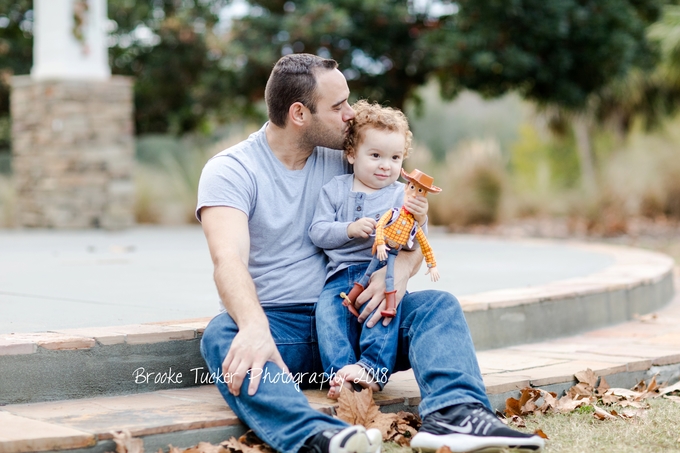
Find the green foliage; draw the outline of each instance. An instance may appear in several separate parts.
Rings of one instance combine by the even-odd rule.
[[[433,81],[415,91],[422,101],[419,115],[413,102],[408,102],[405,108],[411,128],[417,141],[426,145],[436,160],[443,161],[448,151],[458,147],[462,142],[478,139],[497,139],[504,156],[508,156],[510,147],[518,138],[518,130],[528,108],[514,92],[495,100],[485,100],[473,92],[463,92],[453,101],[445,101],[441,99],[437,82]]]
[[[0,0],[0,160],[2,160],[10,145],[9,123],[7,119],[9,112],[9,103],[10,81],[11,76],[17,74],[28,74],[32,63],[32,36],[33,16],[31,0]],[[0,172],[4,165],[0,161]]]
[[[462,87],[476,90],[488,96],[495,96],[516,88],[523,96],[544,104],[555,104],[571,109],[583,109],[589,96],[606,86],[609,81],[624,76],[631,67],[650,67],[655,63],[654,56],[645,38],[645,28],[659,16],[662,2],[658,0],[639,1],[609,0],[586,2],[579,0],[514,0],[510,1],[490,0],[461,0],[458,14],[447,17],[438,29],[429,34],[424,42],[425,48],[432,49],[432,57],[445,94],[453,95]]]
[[[180,133],[207,129],[211,118],[221,118],[224,114],[224,105],[229,96],[225,93],[228,76],[217,64],[223,53],[220,40],[215,32],[219,11],[227,4],[227,0],[182,1],[176,0],[148,1],[108,0],[109,18],[117,24],[111,36],[110,60],[113,74],[135,76],[135,120],[137,133]]]
[[[590,414],[595,412],[595,408],[591,405],[583,405],[574,410],[578,414]]]
[[[282,55],[295,52],[312,53],[337,60],[347,79],[354,96],[382,101],[400,109],[416,87],[425,83],[427,74],[433,69],[426,54],[418,45],[418,36],[432,26],[425,15],[410,11],[407,2],[396,0],[341,0],[330,3],[317,0],[282,1],[264,0],[250,2],[254,5],[250,15],[234,22],[227,60],[240,92],[249,93],[254,98],[261,97],[266,80],[273,64]]]
[[[213,124],[245,115],[262,118],[261,104],[266,80],[274,62],[284,53],[307,52],[337,59],[347,78],[354,97],[373,99],[402,109],[407,99],[419,100],[416,88],[425,84],[432,75],[439,77],[443,93],[451,97],[465,87],[493,97],[514,89],[531,99],[572,108],[582,107],[589,95],[603,89],[611,80],[618,80],[632,68],[650,68],[656,57],[647,41],[644,28],[659,16],[662,0],[602,0],[594,3],[580,0],[543,0],[407,2],[400,0],[339,0],[331,3],[319,0],[251,0],[248,15],[233,20],[228,30],[218,16],[230,0],[108,0],[109,17],[116,25],[110,36],[112,72],[135,77],[135,121],[137,134],[198,131],[208,131]],[[30,0],[0,0],[0,69],[5,76],[0,83],[0,117],[7,113],[7,74],[28,73],[31,63],[32,13]],[[663,92],[658,93],[659,103],[664,99]]]
[[[520,127],[519,138],[511,149],[511,171],[520,190],[546,192],[557,189],[573,188],[578,184],[580,175],[578,159],[573,140],[570,136],[557,136],[546,134],[542,138],[535,126],[525,123]]]

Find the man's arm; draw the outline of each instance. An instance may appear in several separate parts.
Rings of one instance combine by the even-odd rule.
[[[380,309],[365,323],[369,328],[376,324],[382,317],[379,312],[385,309],[385,278],[386,268],[383,268],[373,273],[370,279],[369,286],[357,297],[356,304],[358,307],[364,305],[358,319],[361,323],[367,318],[376,307],[380,306]],[[397,256],[395,261],[394,276],[394,286],[397,291],[396,296],[396,305],[398,306],[406,291],[407,284],[410,277],[414,275],[419,269],[423,260],[423,256],[419,248],[412,251],[401,250]],[[384,318],[383,325],[388,325],[393,318]]]
[[[230,316],[234,319],[239,329],[223,362],[223,372],[230,392],[238,397],[243,382],[249,369],[261,370],[267,361],[273,361],[287,373],[288,370],[279,353],[270,331],[268,321],[258,299],[254,283],[248,269],[250,241],[247,215],[240,210],[228,207],[206,207],[201,210],[202,225],[214,265],[214,278],[219,295]],[[252,379],[248,389],[249,396],[255,394],[259,385],[259,379]]]

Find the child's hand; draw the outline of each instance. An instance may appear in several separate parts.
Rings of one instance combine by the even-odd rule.
[[[421,196],[413,198],[407,198],[404,203],[404,207],[413,215],[415,219],[420,225],[424,224],[426,220],[429,207],[428,200],[426,197],[419,197]]]
[[[377,222],[373,218],[365,217],[351,223],[347,228],[347,234],[349,238],[354,238],[359,237],[364,238],[368,238],[369,236],[374,230]]]

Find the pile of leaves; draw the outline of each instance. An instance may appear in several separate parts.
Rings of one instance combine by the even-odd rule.
[[[584,407],[592,409],[594,417],[599,420],[605,420],[622,418],[629,419],[641,416],[649,406],[647,402],[648,398],[664,397],[680,404],[680,382],[671,386],[663,387],[658,384],[654,376],[647,385],[644,380],[631,389],[611,388],[604,377],[598,377],[592,370],[588,369],[574,375],[578,383],[569,389],[564,396],[558,398],[556,393],[536,388],[523,388],[519,399],[511,398],[506,399],[505,421],[520,427],[525,427],[524,417],[528,415],[541,415],[549,413],[568,413]],[[373,392],[368,388],[360,392],[346,391],[341,392],[336,413],[337,417],[353,425],[361,424],[368,429],[375,428],[381,430],[384,442],[394,442],[401,446],[409,446],[411,438],[415,435],[421,424],[419,417],[413,413],[402,411],[395,413],[381,413],[373,398]],[[195,446],[185,449],[170,446],[169,453],[275,453],[275,450],[258,438],[251,430],[238,438],[232,437],[218,445],[202,442]],[[142,439],[132,437],[129,431],[113,433],[117,453],[144,453]],[[537,430],[536,434],[548,438],[542,431]],[[449,453],[445,449],[437,453]],[[619,410],[613,409],[614,404]]]
[[[599,420],[615,419],[619,418],[628,419],[641,416],[649,406],[646,400],[657,397],[663,397],[680,403],[680,396],[673,395],[674,392],[680,394],[680,382],[664,388],[657,383],[655,375],[647,385],[643,379],[633,389],[611,388],[604,377],[598,377],[590,368],[574,375],[578,383],[569,389],[562,398],[558,398],[556,393],[534,388],[523,388],[519,399],[511,398],[506,399],[505,415],[508,421],[520,427],[526,426],[523,417],[527,415],[542,415],[548,413],[569,413],[581,408],[592,408],[594,417]],[[610,407],[615,405],[619,407],[619,411]]]
[[[412,413],[403,411],[396,413],[381,413],[373,398],[373,393],[371,389],[365,389],[360,392],[354,392],[349,390],[341,392],[338,400],[337,417],[352,425],[362,425],[368,429],[375,428],[380,430],[385,442],[394,442],[402,446],[410,446],[410,440],[421,426],[420,418]],[[169,453],[277,453],[272,448],[256,436],[251,430],[238,438],[232,437],[218,445],[202,442],[195,446],[185,449],[170,446]],[[113,433],[113,439],[117,446],[116,453],[144,453],[143,443],[142,439],[132,437],[129,431],[125,430],[120,432]]]

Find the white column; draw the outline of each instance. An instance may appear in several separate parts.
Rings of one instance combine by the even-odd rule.
[[[106,0],[85,0],[87,9],[79,8],[80,16],[83,20],[80,30],[82,34],[82,40],[78,40],[73,30],[75,24],[76,4],[83,0],[34,0],[34,53],[31,77],[37,80],[55,79],[60,80],[107,80],[111,74],[108,62],[108,51],[105,27],[107,19]]]

